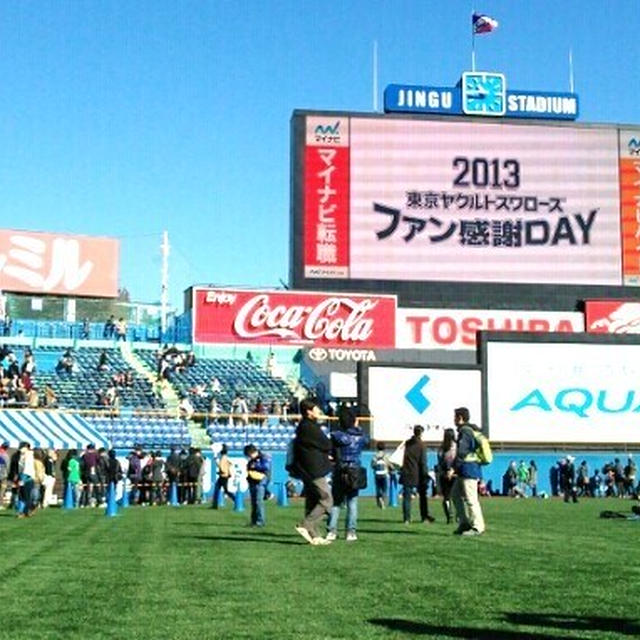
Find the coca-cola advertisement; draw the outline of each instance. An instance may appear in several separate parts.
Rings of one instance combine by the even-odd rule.
[[[253,343],[286,346],[296,345],[307,346],[368,349],[373,348],[395,348],[395,326],[396,296],[315,293],[295,291],[245,290],[210,288],[196,288],[194,292],[194,341],[200,343]]]

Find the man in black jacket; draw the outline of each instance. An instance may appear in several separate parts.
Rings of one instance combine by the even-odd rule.
[[[294,445],[294,459],[297,470],[304,484],[305,496],[305,517],[302,523],[294,528],[308,542],[314,545],[329,544],[326,539],[318,535],[317,525],[322,518],[329,514],[333,504],[332,496],[327,477],[332,468],[330,453],[332,449],[331,442],[317,423],[322,411],[313,399],[304,399],[300,404],[301,419],[296,430]]]
[[[411,503],[413,491],[416,490],[419,498],[420,515],[422,522],[433,522],[434,518],[429,514],[427,497],[428,475],[426,460],[426,448],[421,438],[424,428],[420,425],[415,425],[413,431],[413,436],[405,444],[405,450],[401,472],[401,481],[403,485],[403,519],[405,524],[409,524],[411,519]]]

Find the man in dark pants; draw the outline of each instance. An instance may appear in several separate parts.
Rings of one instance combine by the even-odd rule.
[[[413,435],[405,444],[405,450],[401,472],[401,481],[403,485],[403,519],[405,524],[409,524],[411,520],[411,503],[413,491],[417,490],[419,499],[420,515],[422,522],[432,522],[436,520],[429,514],[427,496],[428,474],[426,460],[426,448],[421,439],[424,429],[421,425],[415,425],[413,431]]]
[[[317,526],[321,519],[330,513],[333,503],[332,496],[327,477],[332,468],[332,462],[330,456],[332,446],[331,442],[323,432],[318,423],[321,412],[319,407],[313,399],[303,399],[300,404],[301,419],[296,430],[293,450],[295,467],[304,484],[305,498],[305,517],[302,523],[294,528],[309,543],[315,545],[321,545],[330,543],[326,539],[318,535]]]
[[[575,480],[575,469],[574,462],[575,458],[570,455],[566,455],[566,463],[562,469],[562,485],[564,496],[564,502],[568,503],[570,499],[575,503],[578,503],[577,494],[577,490]]]

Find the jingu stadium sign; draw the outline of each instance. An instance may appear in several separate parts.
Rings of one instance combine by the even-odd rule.
[[[384,93],[384,108],[386,112],[439,114],[444,115],[464,115],[565,120],[576,120],[579,114],[579,105],[578,96],[572,93],[508,90],[504,74],[483,72],[465,72],[456,87],[440,87],[389,84]]]

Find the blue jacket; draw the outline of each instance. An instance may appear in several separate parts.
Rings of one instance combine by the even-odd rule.
[[[260,452],[259,451],[257,457],[249,459],[247,463],[247,479],[250,484],[267,484],[270,468],[269,460],[265,455]]]
[[[458,434],[457,451],[454,467],[458,476],[467,479],[482,479],[481,465],[476,461],[465,459],[475,451],[478,445],[473,430],[478,428],[474,425],[466,424],[460,427]]]
[[[334,445],[339,451],[338,459],[341,464],[360,466],[361,462],[361,454],[363,450],[367,445],[369,441],[369,437],[358,427],[349,427],[345,432],[341,431],[335,431],[331,433],[331,438]]]

